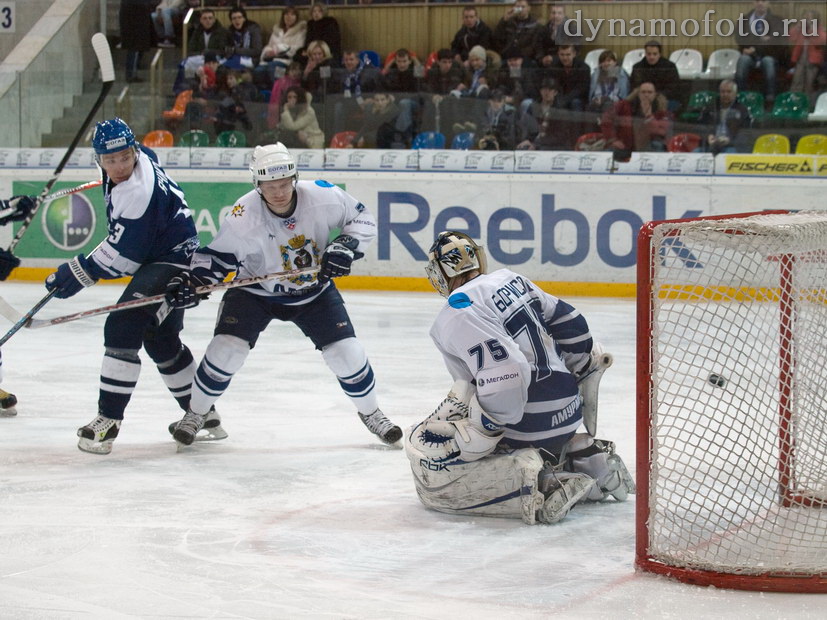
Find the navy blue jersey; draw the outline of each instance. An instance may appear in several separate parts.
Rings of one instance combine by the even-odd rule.
[[[133,274],[144,264],[162,262],[187,266],[191,255],[199,245],[195,225],[183,193],[179,186],[167,176],[157,161],[157,156],[148,148],[140,147],[135,167],[129,179],[114,186],[104,171],[103,177],[109,236],[89,257],[92,274],[95,278],[116,278]]]

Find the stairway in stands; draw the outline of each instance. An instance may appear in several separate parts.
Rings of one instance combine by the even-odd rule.
[[[150,105],[149,65],[157,50],[151,49],[143,55],[139,77],[145,81],[138,83],[126,83],[124,71],[126,51],[115,47],[113,42],[112,54],[116,75],[116,81],[94,122],[114,117],[119,109],[116,104],[117,98],[122,97],[127,103],[122,113],[139,139],[151,129]],[[55,119],[52,124],[51,132],[42,136],[41,147],[64,147],[68,146],[100,93],[101,85],[96,71],[93,79],[93,75],[88,75],[82,94],[75,96],[72,105],[64,110],[63,117]],[[162,84],[164,96],[158,98],[156,109],[159,118],[161,110],[171,107],[173,99],[172,88],[181,54],[180,48],[163,49],[162,61],[164,68],[164,75]],[[89,146],[93,122],[90,126],[80,142],[79,147]],[[156,120],[156,129],[161,127],[160,121]]]

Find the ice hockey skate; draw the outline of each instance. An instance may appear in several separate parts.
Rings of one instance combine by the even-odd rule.
[[[366,415],[358,412],[359,417],[368,429],[377,436],[380,440],[389,445],[395,444],[402,436],[402,432],[401,428],[389,421],[380,409],[376,409],[373,413]]]
[[[541,475],[541,489],[547,497],[537,514],[537,520],[543,523],[551,524],[562,520],[576,503],[586,497],[597,481],[585,474],[560,471]]]
[[[110,454],[114,440],[118,435],[120,426],[122,421],[113,419],[99,415],[88,424],[78,429],[77,434],[79,438],[78,444],[78,448],[83,451],[95,454]]]
[[[13,417],[17,415],[17,411],[15,406],[17,402],[15,395],[0,389],[0,417]]]
[[[197,416],[203,418],[203,422],[193,433],[193,438],[188,441],[183,441],[175,435],[177,429],[190,415],[196,416],[188,411],[181,420],[171,423],[168,427],[169,432],[181,445],[190,445],[195,441],[212,441],[221,440],[227,438],[228,434],[221,425],[221,418],[213,406],[205,416]],[[182,437],[189,438],[184,435],[182,430]]]

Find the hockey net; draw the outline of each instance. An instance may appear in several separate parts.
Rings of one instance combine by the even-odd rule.
[[[827,285],[827,212],[789,213],[776,212],[649,223],[638,238],[637,531],[636,565],[640,568],[697,584],[746,589],[827,593]]]

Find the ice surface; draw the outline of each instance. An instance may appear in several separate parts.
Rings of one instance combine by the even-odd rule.
[[[498,618],[824,618],[827,596],[735,592],[690,586],[634,571],[634,501],[579,506],[559,525],[530,527],[517,520],[455,517],[428,511],[418,502],[403,451],[382,446],[363,426],[318,353],[293,325],[272,323],[218,405],[230,438],[177,452],[166,426],[181,415],[145,354],[144,371],[111,456],[95,456],[77,450],[75,430],[95,417],[101,355],[103,317],[17,333],[3,348],[4,388],[18,395],[18,417],[0,419],[0,618]],[[344,292],[348,308],[375,370],[382,409],[397,423],[406,427],[430,413],[452,385],[427,332],[443,300],[435,294]],[[615,441],[620,454],[634,474],[634,301],[569,298],[587,316],[594,334],[616,358],[602,383],[598,436]],[[39,313],[42,319],[114,302],[119,287],[98,285],[68,300],[53,300]],[[184,338],[199,360],[208,343],[218,304],[213,298],[188,313]],[[1,283],[0,295],[23,312],[46,292],[39,284]]]

